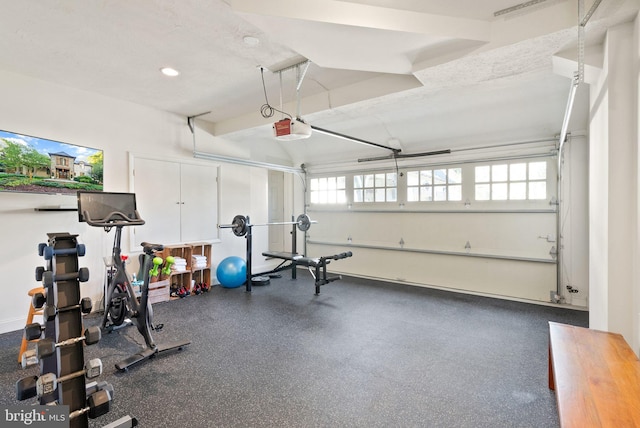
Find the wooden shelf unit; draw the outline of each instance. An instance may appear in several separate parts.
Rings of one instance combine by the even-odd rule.
[[[192,278],[191,273],[191,246],[187,244],[182,245],[171,245],[165,246],[163,251],[161,253],[161,257],[166,260],[168,256],[185,258],[187,265],[185,270],[179,270],[181,271],[172,270],[169,276],[169,282],[170,290],[183,287],[190,291]]]
[[[210,243],[202,242],[192,243],[192,256],[201,255],[206,257],[206,267],[196,267],[195,265],[191,265],[192,277],[196,284],[201,283],[205,283],[211,286],[211,256],[212,246]]]
[[[168,278],[171,289],[185,287],[191,294],[192,288],[192,280],[194,284],[204,282],[211,286],[211,255],[212,247],[210,243],[204,242],[198,242],[194,243],[189,243],[178,245],[169,245],[164,247],[164,250],[159,253],[159,256],[165,259],[169,256],[185,258],[187,265],[186,270],[182,271],[172,271]],[[194,267],[192,255],[204,255],[207,259],[206,267]]]

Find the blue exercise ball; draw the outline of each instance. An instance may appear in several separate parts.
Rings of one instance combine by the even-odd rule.
[[[221,261],[216,270],[216,276],[221,286],[225,288],[236,288],[242,285],[246,282],[246,262],[240,257],[234,256],[230,256]]]

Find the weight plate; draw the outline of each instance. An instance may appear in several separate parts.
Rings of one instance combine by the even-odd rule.
[[[311,224],[311,223],[310,219],[308,215],[303,213],[304,214],[300,214],[297,218],[297,226],[300,231],[306,232],[310,228]]]
[[[109,315],[111,322],[114,326],[118,326],[122,325],[127,315],[128,311],[126,305],[126,299],[123,297],[113,297],[111,303],[109,307]],[[118,284],[114,290],[116,292],[122,292],[122,285]]]
[[[251,277],[251,281],[252,285],[257,286],[265,286],[270,284],[270,278],[267,276],[253,276],[255,277]]]
[[[236,225],[232,228],[234,235],[235,235],[240,237],[246,235],[247,231],[247,221],[245,216],[241,215],[236,215],[233,220],[232,224]]]

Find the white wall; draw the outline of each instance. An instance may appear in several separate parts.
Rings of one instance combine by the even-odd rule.
[[[639,66],[637,18],[634,22],[613,27],[608,31],[604,45],[604,57],[601,73],[591,85],[590,163],[589,224],[590,256],[590,328],[621,333],[636,352],[640,354],[640,328],[638,324],[640,285],[636,269],[638,250],[638,159],[638,80]]]
[[[588,214],[589,140],[584,136],[572,136],[569,143],[564,146],[563,184],[562,193],[563,200],[561,218],[561,230],[563,240],[562,275],[562,290],[564,294],[566,303],[574,306],[587,307],[590,298],[589,291],[589,239]],[[566,290],[566,286],[571,286],[575,292],[571,294]]]
[[[36,80],[15,74],[0,72],[0,129],[104,150],[105,191],[129,192],[129,152],[156,156],[161,153],[166,159],[192,159],[193,139],[185,118],[133,104]],[[35,212],[34,208],[41,206],[76,206],[75,196],[58,196],[0,193],[0,217],[3,235],[0,251],[0,280],[2,284],[3,297],[0,301],[0,333],[23,328],[29,304],[27,290],[41,285],[35,281],[35,268],[46,263],[37,253],[38,243],[47,241],[47,232],[66,232],[78,234],[87,247],[87,255],[80,259],[80,265],[90,269],[90,281],[81,285],[82,295],[90,297],[97,303],[102,293],[104,267],[102,257],[110,253],[113,235],[78,222],[76,212]],[[259,217],[266,216],[266,172],[260,169],[236,165],[221,164],[220,219],[232,219],[235,214],[248,211],[247,201],[252,201],[249,209]],[[234,147],[203,132],[198,132],[198,150],[220,154],[247,157],[252,153],[246,151],[240,152]],[[214,265],[228,255],[244,255],[244,239],[221,233],[221,242],[213,245],[213,258]],[[128,234],[123,234],[123,249],[129,248]],[[256,238],[259,247],[261,238]]]

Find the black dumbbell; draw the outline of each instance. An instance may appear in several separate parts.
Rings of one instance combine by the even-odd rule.
[[[69,418],[73,419],[83,414],[88,413],[89,418],[94,419],[99,417],[109,412],[111,402],[111,398],[106,390],[98,390],[90,395],[87,399],[87,407],[74,411],[69,414]]]
[[[32,304],[35,309],[39,309],[43,307],[45,305],[46,301],[46,292],[38,292],[40,293],[35,293],[32,297]]]
[[[16,383],[16,399],[20,401],[28,399],[37,396],[37,391],[36,386],[38,378],[37,376],[30,376],[19,379]]]
[[[79,258],[84,256],[86,252],[86,248],[84,244],[77,244],[76,247],[70,248],[55,249],[54,247],[47,245],[42,249],[42,254],[46,260],[51,260],[54,255],[70,255],[77,254]],[[40,252],[40,246],[39,248],[39,254]]]
[[[57,343],[56,343],[50,338],[44,338],[37,342],[36,347],[36,353],[38,360],[52,355],[55,353],[56,348],[72,345],[79,342],[84,341],[86,345],[91,345],[97,343],[101,338],[101,333],[100,328],[96,326],[93,326],[86,329],[83,336],[70,339]]]
[[[40,339],[44,331],[44,327],[40,324],[36,322],[37,323],[32,323],[25,326],[24,331],[24,336],[26,340],[30,341]]]
[[[110,399],[113,400],[114,398],[114,390],[113,385],[105,381],[95,382],[97,381],[93,381],[86,384],[85,388],[86,390],[86,397],[88,397],[92,394],[100,390],[104,390],[108,392]]]
[[[85,267],[81,267],[78,272],[55,274],[51,271],[47,271],[43,272],[42,276],[42,280],[44,287],[50,287],[54,282],[63,281],[67,281],[77,279],[81,282],[87,282],[89,279],[89,270]]]
[[[46,305],[43,311],[43,315],[46,320],[49,321],[53,320],[58,313],[73,310],[80,309],[83,314],[87,314],[91,312],[92,308],[92,300],[88,297],[84,297],[86,298],[81,299],[80,303],[76,305],[72,305],[61,308],[58,308],[54,305]]]
[[[41,266],[37,266],[35,272],[35,278],[37,282],[38,282],[42,281],[43,275],[46,270],[45,267]]]
[[[36,388],[37,396],[41,397],[45,395],[53,393],[56,390],[58,383],[67,381],[83,375],[88,379],[92,379],[101,375],[103,366],[102,361],[98,358],[90,360],[85,364],[84,370],[77,371],[63,376],[58,377],[53,373],[47,373],[40,376],[36,383]]]

